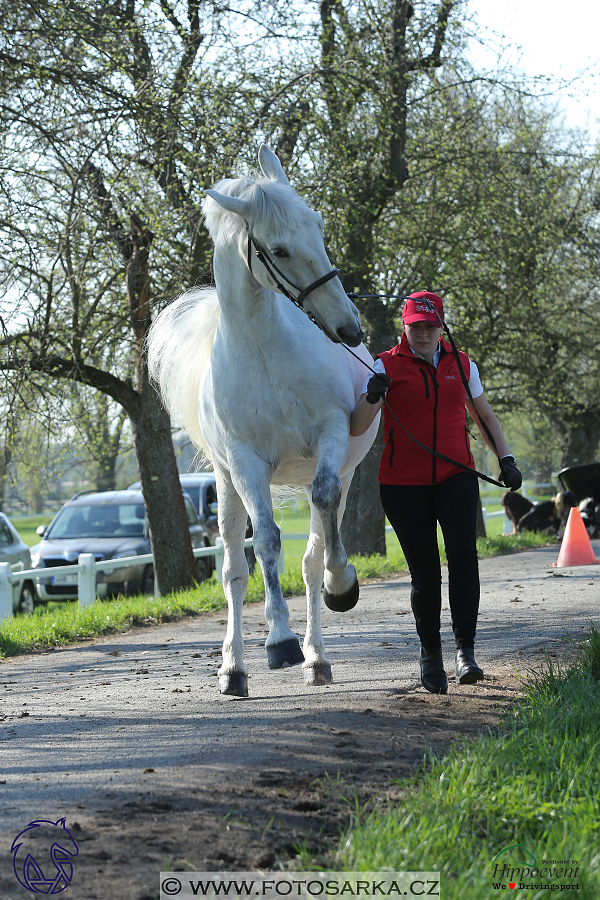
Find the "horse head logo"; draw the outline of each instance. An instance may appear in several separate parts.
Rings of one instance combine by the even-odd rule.
[[[524,843],[519,843],[521,844],[512,845],[497,854],[493,861],[494,863],[505,854],[510,854],[510,861],[519,865],[524,865],[533,868],[537,866],[537,862],[536,857],[531,854],[525,847]]]
[[[78,855],[79,850],[70,832],[66,828],[65,817],[54,822],[47,820],[32,821],[14,840],[11,849],[13,856],[13,868],[18,881],[27,889],[39,894],[54,895],[62,892],[69,886],[73,877],[73,869],[72,858]]]

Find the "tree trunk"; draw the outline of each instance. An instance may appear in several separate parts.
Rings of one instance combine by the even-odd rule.
[[[189,587],[195,582],[195,570],[187,518],[172,439],[170,419],[154,389],[145,377],[142,385],[138,384],[139,398],[138,411],[132,418],[134,444],[150,533],[151,545],[155,560],[155,576],[159,594],[166,594]]]
[[[6,483],[10,464],[12,457],[11,447],[5,443],[5,444],[0,453],[0,511],[3,511],[6,491]]]
[[[600,439],[600,415],[592,411],[586,411],[572,421],[567,424],[563,421],[554,423],[560,427],[563,436],[562,457],[561,464],[562,468],[571,466],[588,464],[596,461]]]
[[[115,475],[116,471],[117,455],[113,452],[109,451],[98,459],[95,466],[94,484],[97,491],[111,491],[116,490],[116,479]]]
[[[131,232],[132,252],[127,262],[126,277],[132,327],[136,338],[136,351],[137,401],[134,414],[129,413],[133,424],[134,444],[149,527],[156,582],[159,594],[174,592],[193,585],[195,581],[195,569],[188,523],[172,438],[170,418],[153,386],[149,382],[144,342],[150,325],[148,259],[152,235],[135,215],[131,214]]]
[[[345,514],[342,522],[341,537],[347,552],[358,555],[386,554],[385,530],[385,517],[379,496],[378,471],[382,448],[382,428],[380,427],[376,440],[366,456],[356,469],[348,495]]]
[[[380,424],[377,436],[371,449],[361,463],[357,466],[348,495],[346,509],[341,532],[342,540],[348,555],[386,555],[385,528],[385,518],[379,497],[378,469],[383,447],[383,428]],[[393,319],[380,300],[369,300],[366,305],[368,307],[369,347],[371,353],[375,354],[391,348],[397,342]],[[365,368],[365,379],[369,374],[369,370]]]

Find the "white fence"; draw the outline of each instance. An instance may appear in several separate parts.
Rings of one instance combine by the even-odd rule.
[[[54,567],[50,570],[43,568],[23,570],[20,563],[13,567],[8,563],[0,561],[0,621],[11,618],[13,613],[13,585],[43,577],[78,574],[78,603],[82,608],[94,604],[96,597],[96,572],[106,573],[132,565],[147,565],[153,562],[152,554],[109,560],[96,561],[93,554],[86,553],[79,556],[77,564]],[[217,537],[215,546],[193,549],[194,557],[215,556],[217,578],[221,583],[224,555],[224,546],[221,538]],[[308,540],[309,534],[282,534],[279,568],[280,573],[284,573],[284,540]],[[491,517],[504,516],[504,531],[512,534],[512,524],[503,511],[487,513],[486,508],[482,506],[484,522]],[[548,482],[543,484],[528,484],[529,488],[552,487]],[[244,547],[250,547],[254,544],[252,538],[247,538]],[[524,482],[522,490],[522,495],[527,496],[527,488]],[[482,499],[491,499],[492,493],[486,492]],[[385,530],[388,534],[394,530],[388,525]]]
[[[79,555],[77,564],[73,564],[49,568],[40,568],[23,570],[21,562],[13,567],[8,563],[0,561],[0,622],[13,616],[13,585],[28,581],[34,581],[39,578],[66,575],[77,575],[78,593],[78,602],[80,607],[85,607],[94,603],[96,598],[96,576],[98,572],[105,573],[133,565],[147,565],[153,563],[153,554],[147,554],[111,560],[101,560],[97,562],[93,554],[85,553]],[[221,582],[224,557],[224,545],[221,538],[217,537],[215,546],[193,549],[194,558],[209,556],[215,557],[217,579]],[[244,541],[244,547],[251,547],[253,543],[252,537]],[[283,571],[283,553],[280,559],[280,571]]]

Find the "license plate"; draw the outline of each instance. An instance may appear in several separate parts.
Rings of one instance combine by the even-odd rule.
[[[69,575],[59,575],[51,577],[51,583],[56,585],[77,584],[78,580],[78,574],[72,574],[74,575],[67,574]]]

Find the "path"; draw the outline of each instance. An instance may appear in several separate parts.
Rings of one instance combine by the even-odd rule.
[[[418,683],[417,643],[409,604],[409,577],[392,578],[363,586],[359,606],[348,615],[324,611],[324,635],[336,682],[327,688],[305,688],[299,668],[269,672],[263,646],[265,631],[262,603],[246,606],[245,629],[250,699],[239,700],[218,695],[217,677],[225,620],[223,611],[154,628],[138,629],[57,651],[6,660],[1,666],[0,735],[0,897],[32,897],[15,882],[10,851],[12,840],[33,818],[66,818],[80,849],[74,882],[63,895],[71,900],[152,900],[157,894],[159,867],[209,869],[270,867],[302,841],[319,853],[348,820],[354,791],[362,802],[396,795],[391,780],[413,772],[422,760],[425,743],[438,752],[483,727],[495,725],[517,687],[514,675],[540,662],[543,650],[563,654],[565,631],[575,636],[592,621],[598,622],[600,566],[555,570],[551,566],[559,551],[555,546],[480,562],[483,589],[476,657],[487,673],[485,683],[468,687],[451,686],[447,697],[430,696]],[[295,597],[290,603],[292,627],[303,633],[304,601]],[[443,623],[447,672],[453,664],[449,614],[445,603]]]

